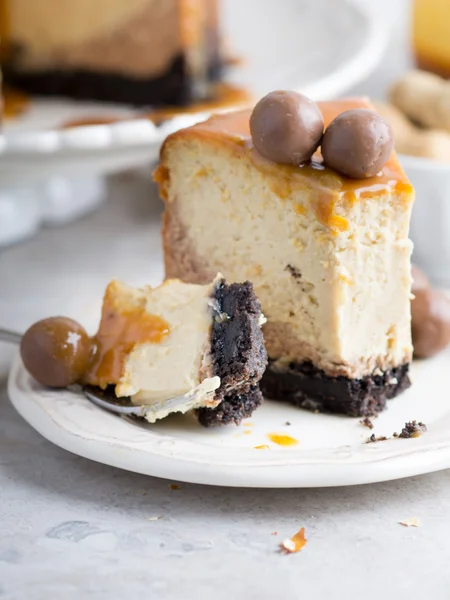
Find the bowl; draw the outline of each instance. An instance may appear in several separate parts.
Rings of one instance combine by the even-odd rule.
[[[399,159],[416,191],[416,197],[412,213],[410,234],[414,245],[413,262],[423,269],[434,285],[445,288],[450,288],[450,164],[432,159],[403,155],[399,155]]]

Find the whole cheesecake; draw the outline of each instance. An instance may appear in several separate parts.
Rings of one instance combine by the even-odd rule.
[[[162,147],[160,165],[155,174],[165,206],[163,234],[166,276],[179,278],[188,282],[205,283],[218,271],[231,280],[252,280],[267,320],[264,333],[270,363],[261,385],[267,396],[308,408],[357,415],[370,415],[382,409],[387,401],[409,386],[408,369],[412,354],[410,311],[411,268],[410,259],[412,247],[408,234],[414,192],[394,153],[377,175],[364,179],[351,179],[324,165],[320,154],[316,153],[312,160],[300,165],[279,164],[265,158],[254,148],[249,128],[250,110],[214,116],[208,121],[171,134]],[[372,107],[364,98],[318,103],[326,126],[338,115],[349,109]]]
[[[22,90],[33,94],[69,96],[75,98],[128,103],[136,105],[184,104],[207,95],[210,83],[217,78],[220,70],[218,23],[218,0],[88,0],[0,0],[0,35],[2,42],[2,64],[7,82]]]

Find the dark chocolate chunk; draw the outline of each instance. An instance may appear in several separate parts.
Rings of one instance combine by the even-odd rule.
[[[300,270],[296,267],[288,263],[285,269],[285,270],[289,272],[294,279],[299,280],[301,279],[301,274]]]
[[[25,333],[22,339],[20,349],[22,359],[27,370],[40,384],[50,387],[62,388],[75,383],[81,379],[87,367],[91,348],[91,343],[86,332],[82,326],[74,320],[63,317],[54,317],[39,321],[30,327]]]
[[[250,122],[250,129],[254,146],[261,155],[275,162],[298,165],[309,160],[319,145],[322,137],[324,126],[323,118],[317,104],[302,94],[292,91],[276,91],[268,94],[257,103],[251,115]]]
[[[351,178],[361,179],[374,176],[379,172],[389,159],[394,147],[393,129],[382,117],[372,110],[359,108],[346,111],[336,117],[327,128],[324,134],[321,146],[323,159],[326,165]]]

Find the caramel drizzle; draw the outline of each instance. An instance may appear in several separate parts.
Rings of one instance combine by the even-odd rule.
[[[131,121],[139,119],[148,119],[156,125],[159,125],[172,118],[185,114],[193,114],[197,112],[206,112],[251,104],[252,97],[247,90],[223,82],[215,85],[210,99],[193,103],[185,107],[168,107],[159,109],[155,109],[146,113],[140,113],[127,117],[96,115],[92,115],[79,119],[74,119],[64,122],[59,128],[66,129],[84,126],[99,125],[106,125],[126,121]]]
[[[266,435],[268,439],[275,444],[282,446],[294,446],[299,444],[298,440],[286,434],[274,433],[270,433]]]
[[[320,152],[316,153],[310,162],[300,165],[287,165],[275,163],[261,156],[253,147],[249,127],[250,110],[242,110],[237,112],[216,115],[207,121],[173,134],[168,139],[167,144],[173,138],[180,136],[194,136],[219,144],[228,144],[235,154],[248,153],[251,161],[257,169],[265,174],[269,188],[283,200],[289,199],[296,188],[313,187],[315,194],[313,209],[319,222],[336,235],[349,229],[351,225],[346,218],[336,212],[341,207],[343,213],[356,202],[388,193],[402,194],[401,200],[408,206],[413,198],[413,189],[401,167],[394,152],[379,174],[370,178],[357,180],[346,177],[323,165]],[[366,99],[348,99],[329,102],[318,102],[326,127],[339,113],[352,108],[374,108]],[[306,207],[297,204],[292,207],[300,215],[305,213]]]
[[[90,361],[85,377],[85,383],[105,388],[108,384],[118,384],[124,373],[125,363],[130,353],[136,345],[146,343],[159,344],[170,334],[170,326],[164,319],[157,315],[147,313],[144,306],[128,307],[127,310],[119,310],[115,307],[110,295],[109,289],[107,289],[104,301],[100,326],[98,332],[92,339],[94,349]]]

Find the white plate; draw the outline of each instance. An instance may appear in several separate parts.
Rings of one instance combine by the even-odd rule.
[[[359,419],[310,413],[285,404],[268,401],[239,427],[229,426],[210,430],[202,428],[191,415],[174,416],[154,425],[138,425],[93,406],[80,395],[67,391],[52,391],[39,387],[25,371],[19,358],[14,362],[9,379],[9,395],[16,409],[35,429],[52,442],[72,452],[99,462],[136,472],[180,481],[238,487],[312,487],[362,484],[406,477],[450,467],[450,400],[448,392],[448,368],[450,355],[449,351],[432,360],[413,364],[414,386],[389,404],[389,408],[374,421],[375,426],[372,431],[361,425]],[[414,419],[425,421],[429,431],[418,439],[398,439],[368,444],[363,443],[370,434],[391,436],[394,431],[400,431],[405,422]],[[270,433],[284,433],[299,441],[298,445],[290,447],[275,446],[266,436]],[[260,445],[268,445],[270,449],[254,449]]]
[[[245,58],[245,63],[231,74],[231,81],[242,85],[258,97],[273,89],[282,88],[297,88],[315,99],[327,99],[342,93],[368,75],[378,62],[385,47],[385,24],[373,15],[370,3],[361,3],[357,0],[313,0],[224,0],[224,30],[236,55]],[[83,127],[65,131],[57,128],[67,120],[96,115],[130,114],[130,109],[125,107],[106,107],[96,104],[77,104],[67,101],[40,100],[33,102],[30,110],[20,118],[6,123],[4,135],[0,135],[0,180],[2,185],[11,185],[48,177],[56,172],[60,175],[77,176],[81,172],[86,176],[108,173],[146,164],[156,159],[161,142],[169,132],[188,125],[207,116],[190,115],[178,118],[160,128],[145,120]]]

